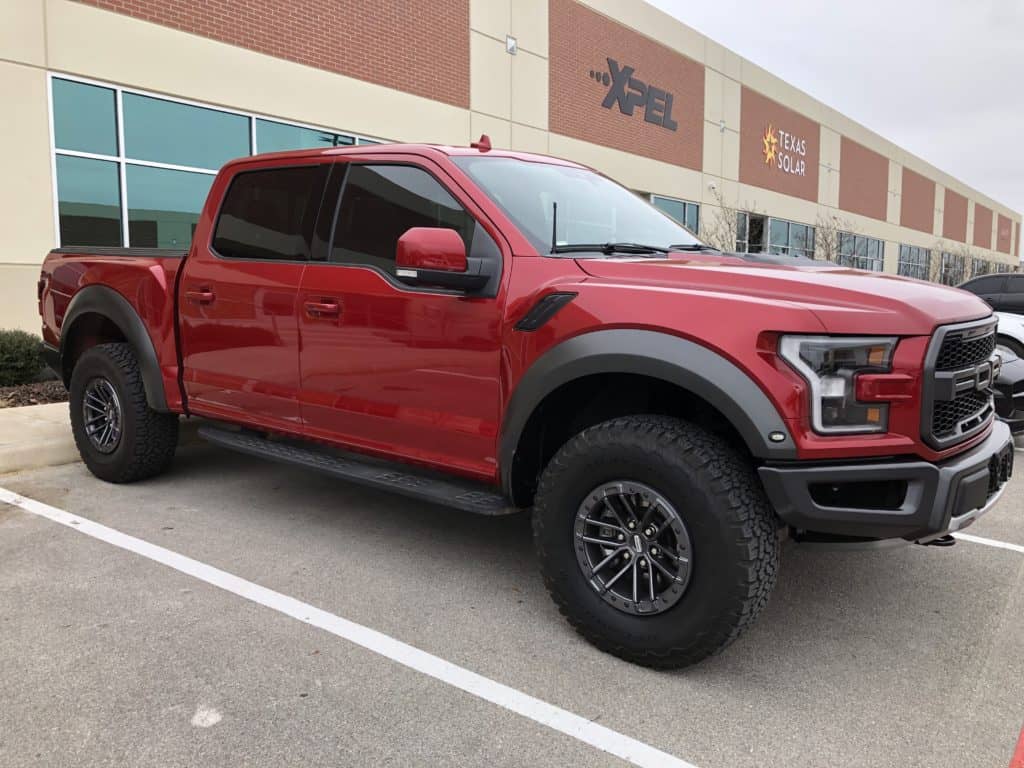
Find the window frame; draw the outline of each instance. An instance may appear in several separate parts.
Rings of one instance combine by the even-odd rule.
[[[466,296],[464,291],[433,286],[411,285],[402,281],[373,264],[350,262],[330,261],[330,255],[334,248],[336,229],[342,202],[349,178],[349,168],[356,166],[400,165],[415,168],[427,173],[452,197],[473,220],[476,227],[482,227],[497,249],[498,258],[494,272],[497,276],[494,289],[472,295],[476,298],[496,298],[504,279],[505,266],[510,256],[510,250],[507,242],[497,227],[455,180],[449,177],[439,168],[435,170],[428,159],[420,156],[396,154],[374,158],[364,158],[354,159],[333,157],[332,177],[328,179],[320,213],[321,218],[327,210],[331,211],[328,217],[330,224],[321,248],[316,241],[321,232],[314,231],[314,242],[308,264],[339,268],[364,269],[371,271],[382,277],[390,286],[403,292],[435,294],[449,296]],[[336,174],[339,179],[336,189],[332,188],[332,179]],[[320,230],[321,225],[319,219],[314,230]],[[467,249],[467,259],[471,256],[471,249]]]
[[[330,185],[331,177],[335,171],[335,165],[331,160],[320,162],[301,162],[290,164],[259,166],[248,168],[243,166],[225,180],[226,187],[213,217],[208,239],[203,245],[206,250],[218,260],[237,263],[267,263],[300,265],[311,263],[316,249],[317,226],[319,218],[323,213],[326,193]],[[306,208],[315,207],[306,245],[306,256],[301,259],[286,259],[228,256],[221,253],[214,247],[214,240],[224,207],[232,187],[240,176],[253,173],[302,168],[314,168],[327,166],[319,200],[309,200]]]
[[[700,203],[684,199],[656,193],[651,193],[645,196],[650,204],[655,207],[664,214],[669,216],[679,224],[690,232],[699,239],[700,220],[701,216],[701,207]],[[658,206],[656,200],[659,199],[683,205],[683,209],[684,221],[678,220],[662,208]],[[696,229],[690,228],[685,221],[686,214],[691,208],[695,210],[696,224]]]
[[[46,76],[53,217],[56,247],[61,247],[59,202],[57,188],[57,156],[69,156],[117,163],[120,188],[121,242],[123,248],[133,247],[130,242],[127,183],[127,165],[133,165],[201,174],[215,177],[221,170],[178,165],[127,157],[125,152],[124,113],[123,97],[125,93],[162,100],[176,104],[241,116],[248,120],[249,157],[259,154],[256,132],[256,121],[261,120],[338,135],[353,136],[355,146],[369,146],[388,142],[387,140],[353,132],[284,119],[260,113],[230,108],[114,83],[48,70]],[[61,80],[104,88],[114,92],[117,156],[58,148],[56,144],[53,80]]]
[[[920,246],[916,246],[905,243],[900,243],[897,257],[897,275],[925,281],[930,281],[930,276],[933,254],[932,249]],[[906,274],[900,270],[905,264],[911,267],[923,267],[924,273],[923,277],[919,277],[914,274]],[[904,258],[905,248],[908,255],[915,250],[925,257],[922,263],[915,262]]]
[[[844,230],[837,233],[836,254],[837,262],[840,266],[878,273],[884,272],[884,260],[885,240]],[[875,258],[870,255],[870,247],[872,243],[878,243],[878,254]],[[844,254],[844,243],[848,240],[852,245],[852,250]],[[864,257],[858,254],[858,243],[864,243]],[[858,262],[871,263],[872,267],[868,268],[858,265]]]

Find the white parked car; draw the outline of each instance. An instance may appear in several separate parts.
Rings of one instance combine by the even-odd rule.
[[[1011,350],[1018,358],[1024,358],[1024,315],[1015,314],[1006,312],[996,312],[999,321],[997,331],[997,346]]]

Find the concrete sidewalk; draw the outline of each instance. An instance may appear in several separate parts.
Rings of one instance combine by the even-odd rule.
[[[80,458],[73,439],[70,424],[68,403],[58,403],[0,409],[0,474],[73,462]]]

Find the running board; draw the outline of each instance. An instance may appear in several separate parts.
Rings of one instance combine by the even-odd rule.
[[[341,455],[317,446],[268,439],[256,433],[245,431],[234,431],[204,424],[198,431],[199,436],[211,443],[246,454],[269,460],[315,470],[358,484],[473,513],[491,516],[509,514],[517,511],[503,496],[484,484],[417,472],[404,465],[388,463],[350,454]]]

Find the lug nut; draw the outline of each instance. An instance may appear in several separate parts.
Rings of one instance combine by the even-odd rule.
[[[627,550],[623,555],[624,560],[629,560],[631,557],[631,553]]]
[[[651,547],[650,550],[650,554],[653,556],[657,556],[659,553],[657,547]]]
[[[647,563],[645,559],[641,559],[639,562],[639,566],[644,569],[648,568],[647,567]]]
[[[636,525],[635,521],[630,520],[627,524],[627,527],[631,530],[635,529]]]
[[[621,542],[625,540],[625,536],[622,532],[617,535],[617,540]]]
[[[650,537],[654,535],[656,530],[652,527],[648,527],[644,532],[646,536]]]

